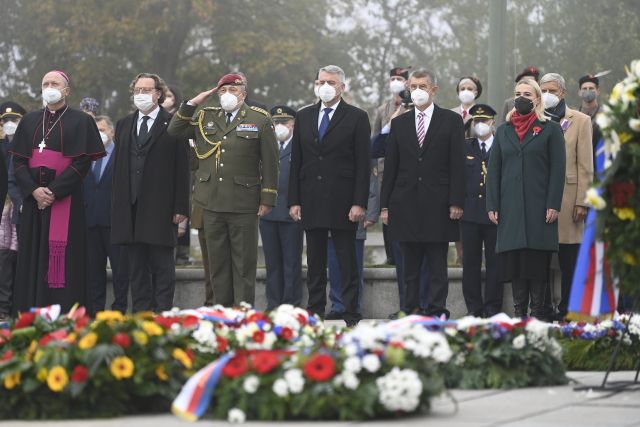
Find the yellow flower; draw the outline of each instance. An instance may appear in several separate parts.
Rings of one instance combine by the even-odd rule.
[[[139,345],[143,346],[147,344],[148,342],[148,336],[143,331],[137,330],[132,331],[132,335],[134,339]]]
[[[33,360],[33,361],[37,363],[44,355],[44,352],[40,349],[38,349],[35,353]]]
[[[191,360],[185,351],[179,348],[175,348],[172,353],[172,356],[182,364],[185,368],[190,369],[191,369],[192,365],[192,361]]]
[[[66,341],[71,344],[75,343],[77,339],[77,334],[74,332],[72,332],[67,336]]]
[[[4,378],[4,387],[9,390],[14,388],[15,387],[20,384],[21,380],[21,373],[19,372],[15,372],[8,375]]]
[[[112,374],[115,378],[119,380],[132,377],[134,372],[134,365],[133,361],[129,358],[125,356],[120,356],[115,358],[114,358],[110,365],[110,370]]]
[[[125,316],[119,311],[115,310],[108,310],[106,311],[102,311],[97,313],[95,317],[97,321],[117,322],[121,322],[125,320]]]
[[[167,381],[169,377],[168,376],[166,372],[165,367],[164,365],[160,365],[156,367],[155,372],[157,377],[162,381]]]
[[[48,371],[45,367],[41,367],[38,371],[36,378],[40,381],[43,382],[47,381],[48,375]]]
[[[55,365],[49,372],[47,378],[47,384],[50,389],[55,392],[61,392],[68,383],[68,375],[65,369],[59,365]]]
[[[594,188],[589,188],[586,193],[585,202],[589,205],[597,210],[605,209],[603,208],[606,207],[606,201],[599,195],[598,191]]]
[[[153,336],[158,336],[163,334],[163,330],[161,326],[160,326],[156,323],[152,321],[144,321],[142,326],[144,330],[148,335]]]
[[[625,252],[623,255],[623,262],[626,264],[634,266],[637,265],[637,261],[635,257],[632,253],[628,252]]]
[[[90,332],[87,334],[82,338],[80,340],[78,345],[80,349],[84,350],[92,348],[96,345],[98,338],[97,334],[93,332]]]
[[[614,213],[620,220],[625,221],[629,220],[630,221],[634,221],[636,218],[636,214],[633,208],[629,207],[624,207],[626,208],[613,208]]]
[[[38,345],[36,341],[34,340],[32,340],[26,354],[27,360],[31,360],[38,348]]]
[[[617,104],[620,100],[620,98],[624,89],[624,84],[623,82],[619,82],[613,88],[609,99],[609,103],[612,105],[617,105]]]
[[[628,132],[623,132],[619,134],[619,138],[622,145],[632,139],[632,134]]]

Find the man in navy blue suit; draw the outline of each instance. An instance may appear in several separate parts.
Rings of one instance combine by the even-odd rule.
[[[93,312],[104,310],[106,302],[106,269],[107,257],[111,266],[114,295],[115,299],[111,308],[125,313],[128,305],[128,283],[126,263],[126,258],[123,246],[111,244],[111,202],[112,190],[114,138],[114,125],[108,116],[97,116],[96,123],[106,150],[106,156],[93,162],[90,171],[84,179],[84,195],[85,199],[88,231],[89,288]]]
[[[291,304],[295,306],[300,306],[302,297],[302,264],[301,260],[303,243],[303,230],[300,224],[292,219],[289,214],[288,201],[289,176],[290,176],[291,142],[296,114],[294,110],[284,105],[275,105],[270,112],[274,123],[279,150],[279,170],[278,193],[276,205],[271,212],[260,219],[260,230],[265,258],[267,274],[266,285],[267,309],[271,310],[282,304]]]

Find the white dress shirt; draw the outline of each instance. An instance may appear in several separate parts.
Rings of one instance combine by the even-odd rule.
[[[149,117],[147,121],[147,128],[150,133],[152,126],[156,119],[159,112],[160,108],[159,106],[155,106],[157,107],[152,111],[149,113],[145,115]],[[143,122],[143,116],[145,116],[144,112],[138,111],[137,128],[137,135],[139,135],[141,125]]]
[[[426,141],[426,137],[434,109],[434,105],[432,102],[431,105],[423,111],[425,115],[424,119],[425,137],[425,141],[423,142],[428,142]],[[416,108],[415,109],[415,121],[416,133],[417,135],[418,123],[418,119],[419,121],[418,114],[422,112],[421,111]]]
[[[483,141],[481,141],[478,137],[478,143],[480,148],[482,148],[482,144],[484,141],[486,150],[488,153],[493,143],[494,137],[492,134],[487,140]]]
[[[323,103],[321,105],[318,118],[318,128],[319,130],[324,114],[324,109],[326,108],[330,108],[333,110],[328,113],[329,117],[329,121],[331,120],[334,113],[341,101],[339,100],[336,104],[330,107],[329,107]]]
[[[285,141],[284,140],[284,144],[280,145],[281,143],[282,142],[278,141],[278,144],[279,150],[281,146],[283,148],[281,148],[282,150],[286,149],[292,139],[292,136]]]

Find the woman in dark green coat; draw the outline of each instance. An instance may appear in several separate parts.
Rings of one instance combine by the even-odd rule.
[[[487,209],[490,220],[498,225],[496,251],[499,255],[499,275],[502,282],[512,281],[515,313],[518,317],[526,316],[531,297],[531,316],[543,317],[544,295],[548,280],[551,255],[558,250],[558,214],[561,206],[565,175],[565,150],[563,134],[559,124],[545,119],[540,87],[533,79],[523,79],[515,86],[515,107],[507,116],[507,121],[497,129],[489,162],[487,186]]]

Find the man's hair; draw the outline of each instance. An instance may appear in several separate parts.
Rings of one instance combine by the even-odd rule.
[[[152,73],[139,73],[133,80],[130,84],[130,89],[132,93],[136,83],[140,78],[150,78],[154,80],[155,84],[155,89],[160,91],[160,98],[158,99],[158,103],[161,104],[165,101],[165,93],[167,89],[167,86],[163,79],[157,75]]]
[[[95,122],[97,123],[101,122],[105,122],[107,125],[111,130],[114,130],[114,125],[112,121],[109,116],[105,115],[100,115],[95,118]]]
[[[561,75],[557,73],[548,73],[544,75],[543,75],[539,82],[540,87],[543,83],[552,82],[557,82],[558,85],[562,91],[566,92],[566,85],[565,80],[562,75]]]
[[[410,78],[428,78],[432,85],[437,86],[437,80],[434,73],[424,68],[420,68],[415,70],[411,72]]]
[[[320,72],[325,72],[338,75],[341,83],[345,83],[345,75],[344,71],[341,67],[334,65],[326,65],[328,66],[321,67],[318,72],[318,76]]]

